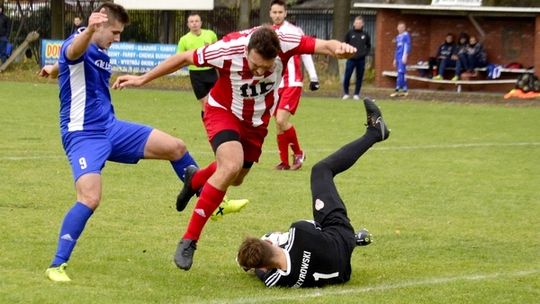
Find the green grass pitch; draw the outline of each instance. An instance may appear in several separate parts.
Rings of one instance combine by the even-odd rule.
[[[355,229],[366,227],[374,234],[374,244],[354,251],[352,280],[346,284],[318,289],[267,289],[254,277],[243,272],[235,263],[236,251],[243,237],[249,235],[259,236],[269,231],[286,230],[292,221],[311,217],[309,182],[310,168],[315,162],[363,133],[365,117],[363,103],[326,98],[303,98],[294,122],[307,158],[306,164],[299,172],[278,172],[272,169],[278,161],[274,127],[272,122],[260,163],[254,167],[242,186],[229,189],[229,198],[250,198],[250,204],[240,213],[231,215],[218,222],[209,221],[199,243],[193,268],[187,272],[177,269],[172,260],[176,245],[186,226],[193,206],[193,200],[183,214],[175,212],[174,201],[180,184],[167,161],[141,161],[137,166],[108,163],[103,172],[104,191],[101,206],[90,220],[72,255],[68,270],[73,281],[66,284],[52,283],[45,278],[44,272],[54,254],[60,222],[75,198],[71,173],[61,146],[58,127],[58,87],[52,84],[0,82],[0,195],[0,303],[337,303],[537,303],[540,295],[540,107],[513,107],[494,105],[382,100],[378,102],[392,131],[389,141],[377,144],[354,167],[335,179]],[[118,118],[148,124],[185,140],[199,164],[206,165],[213,157],[200,118],[200,108],[191,92],[147,90],[113,91],[113,101]]]

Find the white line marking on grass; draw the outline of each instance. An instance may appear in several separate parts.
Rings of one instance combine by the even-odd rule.
[[[413,150],[440,149],[451,149],[472,148],[495,147],[510,147],[533,146],[540,146],[540,142],[515,142],[513,143],[473,143],[453,144],[431,145],[400,146],[393,146],[387,147],[388,146],[379,147],[375,146],[373,150],[390,151]],[[49,156],[0,156],[0,161],[38,160],[47,159],[56,159],[65,158],[65,155]],[[334,152],[337,148],[334,148],[309,149],[310,152]],[[195,155],[200,154],[202,155],[213,154],[213,152],[208,150],[202,151],[191,150],[190,152]],[[264,153],[277,153],[277,150],[264,150]]]
[[[318,298],[327,296],[346,295],[374,292],[382,292],[390,290],[430,285],[434,285],[450,283],[458,281],[484,281],[502,277],[522,277],[540,273],[540,269],[534,269],[512,272],[508,272],[488,274],[474,274],[449,277],[431,278],[413,281],[407,281],[391,284],[383,284],[379,285],[355,288],[331,289],[326,289],[322,288],[298,290],[299,294],[287,292],[287,295],[279,296],[265,296],[261,297],[251,296],[248,298],[226,299],[220,299],[209,303],[233,303],[237,304],[250,303],[260,303],[293,300],[301,300],[313,298]]]

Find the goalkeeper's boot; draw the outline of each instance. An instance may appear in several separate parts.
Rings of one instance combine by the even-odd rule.
[[[243,208],[249,203],[249,199],[242,199],[230,200],[225,197],[222,202],[215,211],[211,214],[211,219],[215,221],[220,220],[224,215],[232,213],[238,212]]]
[[[174,261],[178,268],[188,271],[191,267],[193,262],[193,256],[196,249],[196,245],[197,241],[189,239],[182,239],[179,243],[174,257]]]
[[[379,141],[383,141],[387,139],[390,135],[390,131],[387,126],[383,119],[382,114],[379,108],[372,99],[365,97],[364,101],[367,117],[367,121],[366,125],[369,128],[375,128],[379,132],[380,136]]]
[[[67,282],[71,281],[65,270],[67,267],[67,263],[63,263],[60,265],[55,267],[51,267],[46,270],[46,276],[51,280],[57,282]]]
[[[367,229],[363,228],[357,233],[356,233],[355,237],[356,245],[359,246],[366,246],[372,243],[372,235]]]
[[[184,184],[180,192],[177,197],[176,204],[176,209],[180,212],[184,210],[192,196],[197,193],[198,189],[193,189],[191,186],[192,179],[195,174],[199,169],[195,166],[191,165],[185,169],[185,175]]]

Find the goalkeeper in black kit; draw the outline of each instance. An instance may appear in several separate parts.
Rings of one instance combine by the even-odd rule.
[[[363,229],[356,233],[349,220],[344,203],[340,197],[333,180],[334,176],[350,168],[373,145],[388,138],[389,131],[382,117],[381,111],[371,99],[365,97],[364,101],[367,117],[367,127],[364,135],[344,146],[329,156],[318,162],[312,169],[311,178],[312,205],[314,221],[303,220],[293,223],[287,232],[283,233],[275,232],[267,234],[261,238],[247,237],[240,246],[237,257],[237,261],[244,270],[254,269],[257,275],[267,287],[279,286],[288,287],[318,287],[330,284],[337,284],[344,283],[350,280],[351,270],[351,255],[356,246],[367,245],[371,243],[371,236],[367,230]]]

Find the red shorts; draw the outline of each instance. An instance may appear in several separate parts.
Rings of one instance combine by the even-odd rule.
[[[258,162],[260,156],[262,152],[262,146],[265,138],[268,132],[267,126],[263,125],[254,128],[249,122],[240,121],[233,113],[228,110],[206,104],[204,116],[204,125],[206,129],[209,141],[211,142],[215,135],[225,130],[233,130],[239,134],[241,143],[243,148],[245,162]]]
[[[285,87],[278,89],[279,101],[276,111],[277,113],[277,109],[285,110],[289,112],[294,115],[299,104],[302,91],[302,87]]]

